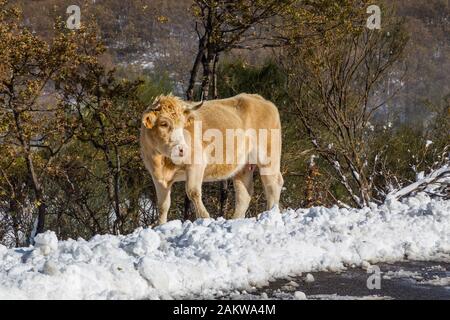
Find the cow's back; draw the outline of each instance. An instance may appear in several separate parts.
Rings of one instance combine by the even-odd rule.
[[[240,94],[236,96],[226,99],[207,101],[204,105],[198,112],[202,122],[203,130],[210,128],[222,130],[231,129],[280,129],[280,122],[278,110],[274,104],[258,95],[252,94]]]

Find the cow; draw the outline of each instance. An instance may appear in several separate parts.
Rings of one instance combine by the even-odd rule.
[[[232,219],[244,218],[250,202],[253,191],[253,172],[258,168],[264,189],[268,210],[279,204],[283,180],[280,170],[281,144],[281,124],[277,107],[271,102],[258,95],[245,93],[226,99],[203,101],[199,103],[188,102],[172,95],[160,95],[143,114],[140,137],[141,156],[155,186],[159,213],[158,224],[166,223],[171,200],[170,199],[171,188],[174,182],[185,181],[186,194],[193,204],[197,218],[210,218],[209,214],[202,201],[202,183],[232,179],[235,191],[235,209]]]

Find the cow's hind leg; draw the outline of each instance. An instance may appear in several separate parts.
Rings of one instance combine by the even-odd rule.
[[[261,178],[264,189],[267,205],[266,209],[271,210],[275,205],[279,205],[281,191],[283,184],[283,180],[282,176],[280,172],[269,174],[261,174]]]
[[[233,182],[235,191],[235,202],[236,200],[234,216],[231,218],[236,219],[245,218],[245,214],[249,206],[253,192],[253,170],[248,168],[247,166],[233,178]]]
[[[281,138],[279,129],[271,132],[271,135],[275,134],[275,136],[271,136],[270,143],[267,147],[266,156],[262,158],[258,157],[258,167],[264,189],[267,203],[267,210],[271,210],[275,206],[279,206],[281,191],[284,183],[280,168],[281,158]],[[276,139],[278,134],[278,140]]]
[[[202,201],[202,186],[204,170],[204,167],[197,166],[193,166],[187,170],[186,189],[186,193],[188,197],[194,205],[197,218],[208,218],[210,217]]]

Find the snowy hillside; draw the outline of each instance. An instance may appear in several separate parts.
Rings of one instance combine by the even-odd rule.
[[[358,266],[363,264],[404,259],[431,260],[449,259],[450,249],[450,201],[434,200],[423,194],[400,201],[391,200],[383,206],[362,209],[316,208],[263,213],[257,218],[233,221],[219,220],[198,220],[194,223],[173,221],[154,229],[139,229],[127,236],[97,236],[88,241],[82,239],[59,242],[51,231],[37,237],[35,247],[10,250],[0,245],[0,298],[63,299],[147,299],[191,297],[195,296],[210,297],[220,294],[226,294],[227,290],[263,285],[270,279],[303,272],[325,270],[339,270],[353,264]]]

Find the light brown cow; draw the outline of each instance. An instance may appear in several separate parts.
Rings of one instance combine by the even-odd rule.
[[[210,218],[202,200],[202,182],[207,181],[216,181],[233,178],[236,195],[236,204],[233,218],[244,218],[253,192],[253,170],[258,166],[266,196],[268,210],[278,204],[283,181],[280,171],[281,139],[281,128],[279,114],[275,105],[258,95],[241,94],[227,99],[206,101],[198,104],[189,103],[171,95],[158,97],[147,111],[143,114],[140,140],[142,157],[146,167],[152,177],[157,192],[159,215],[159,224],[165,223],[170,205],[170,195],[172,183],[179,181],[186,181],[186,193],[194,205],[197,218]]]

